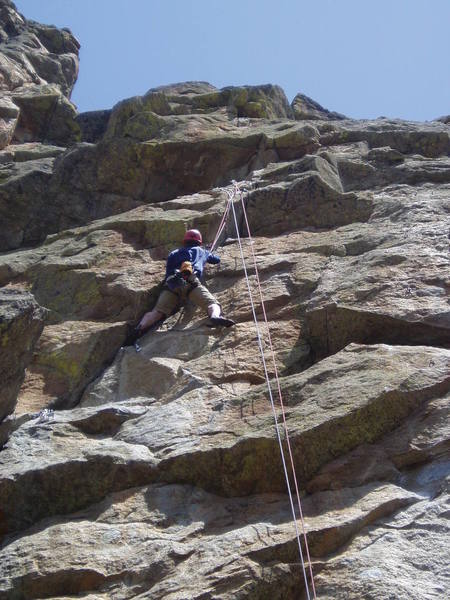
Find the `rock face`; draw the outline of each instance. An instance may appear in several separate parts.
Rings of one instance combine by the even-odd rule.
[[[0,89],[2,96],[0,107],[0,148],[4,148],[13,138],[19,142],[34,141],[44,141],[56,143],[64,146],[79,139],[79,129],[74,120],[76,113],[75,109],[68,99],[75,83],[78,72],[78,56],[79,44],[69,31],[28,21],[17,12],[13,3],[8,0],[0,0]]]
[[[29,292],[2,288],[0,292],[0,374],[2,383],[0,397],[0,421],[14,410],[18,394],[24,378],[25,370],[32,358],[33,348],[43,330],[45,313]]]
[[[318,103],[309,97],[302,94],[297,94],[294,99],[292,105],[294,116],[296,120],[332,120],[345,119],[346,117],[339,113],[330,111],[324,108]]]
[[[187,82],[149,90],[144,96],[124,100],[110,110],[77,115],[68,99],[76,76],[78,44],[69,32],[26,21],[8,0],[0,0],[2,76],[0,178],[0,401],[0,598],[149,598],[171,600],[312,599],[312,583],[306,588],[277,437],[287,458],[287,441],[277,394],[270,344],[280,380],[291,450],[301,496],[317,598],[422,600],[448,597],[448,510],[450,362],[448,203],[450,188],[449,127],[444,118],[425,124],[394,120],[356,121],[326,110],[300,93],[290,106],[281,88],[271,85],[218,89],[206,82]],[[219,239],[220,265],[206,269],[206,283],[237,326],[226,330],[209,328],[206,315],[190,304],[141,339],[141,351],[123,345],[132,327],[156,302],[167,256],[189,228],[200,228],[207,243],[212,241],[223,216],[233,178],[242,191],[233,198],[237,228],[231,214]],[[265,325],[256,331],[238,240],[239,233],[257,316],[263,315],[252,256],[257,265],[271,337]],[[275,401],[276,426],[257,345],[260,340]],[[47,110],[54,112],[44,131],[40,124]],[[254,236],[249,240],[243,207]]]

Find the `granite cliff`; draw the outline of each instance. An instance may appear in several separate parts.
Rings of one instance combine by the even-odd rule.
[[[133,598],[177,600],[303,599],[307,596],[234,225],[230,220],[220,241],[221,265],[209,268],[206,282],[237,326],[227,330],[209,329],[203,314],[189,306],[142,339],[142,352],[123,345],[131,328],[156,299],[168,251],[177,246],[187,228],[196,227],[211,242],[227,202],[226,188],[234,179],[242,184],[286,408],[286,418],[300,486],[317,595],[319,599],[419,600],[448,597],[448,515],[450,355],[449,254],[450,129],[446,118],[425,123],[386,119],[357,121],[327,110],[300,93],[290,105],[282,89],[274,85],[217,88],[201,81],[150,89],[144,96],[126,99],[110,110],[78,114],[69,97],[78,73],[78,42],[70,32],[26,20],[9,0],[0,0],[0,443],[0,599],[73,598],[127,600]],[[242,210],[235,199],[241,235],[245,237]]]

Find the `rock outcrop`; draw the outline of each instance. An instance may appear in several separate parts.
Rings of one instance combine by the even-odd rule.
[[[294,99],[292,105],[294,116],[296,120],[337,120],[347,118],[343,115],[336,112],[327,110],[318,103],[309,97],[303,94],[297,94]]]
[[[8,0],[0,0],[0,83],[3,93],[0,103],[0,363],[0,598],[149,598],[171,600],[308,599],[277,438],[287,450],[279,405],[274,422],[257,342],[265,351],[271,388],[276,389],[266,327],[256,332],[237,236],[239,232],[258,316],[261,312],[252,252],[256,261],[285,408],[285,417],[301,495],[317,598],[422,600],[448,597],[448,510],[450,362],[449,257],[450,127],[445,119],[421,124],[398,120],[357,121],[327,110],[300,93],[290,105],[279,86],[267,85],[218,89],[206,82],[188,82],[153,89],[107,110],[78,115],[68,99],[76,77],[78,44],[70,32],[26,21]],[[141,351],[124,344],[131,329],[156,301],[167,255],[191,227],[200,229],[207,243],[212,242],[227,204],[227,188],[236,179],[242,192],[233,198],[237,227],[231,216],[219,241],[220,266],[207,268],[206,282],[236,326],[225,330],[210,328],[206,317],[190,303],[141,340]],[[248,238],[242,206],[249,218],[253,239]]]
[[[13,3],[9,0],[3,0],[0,4],[0,89],[2,96],[0,107],[0,149],[8,145],[12,139],[21,142],[35,141],[56,143],[64,146],[79,139],[79,129],[75,121],[76,111],[69,98],[78,74],[78,56],[79,44],[69,30],[62,30],[27,20],[16,11]]]
[[[25,291],[0,288],[0,375],[1,379],[0,412],[0,421],[14,410],[19,390],[24,380],[25,370],[32,358],[33,349],[43,330],[45,311],[36,302],[33,296]]]

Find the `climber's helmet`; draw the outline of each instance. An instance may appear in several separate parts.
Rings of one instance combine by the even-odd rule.
[[[186,246],[190,246],[201,245],[202,243],[202,236],[199,230],[193,229],[191,229],[187,231],[186,232],[183,239],[183,244]]]

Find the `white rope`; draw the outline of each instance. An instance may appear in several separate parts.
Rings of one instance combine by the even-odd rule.
[[[316,593],[309,549],[306,532],[306,528],[302,508],[293,455],[289,435],[279,377],[269,324],[267,316],[257,264],[252,237],[248,220],[242,191],[238,188],[235,193],[239,193],[244,219],[246,225],[248,238],[255,271],[256,282],[257,284],[263,316],[266,327],[267,337],[269,344],[273,367],[275,380],[277,385],[278,397],[280,405],[288,452],[297,499],[297,504],[303,532],[306,554],[309,566],[310,577],[313,595],[316,600]]]
[[[240,253],[244,271],[254,322],[257,334],[258,345],[260,352],[274,420],[280,452],[289,498],[296,534],[301,561],[307,596],[308,600],[311,600],[303,553],[301,545],[301,539],[298,527],[294,504],[282,443],[274,401],[264,352],[260,330],[257,317],[246,264],[234,205],[232,201],[239,189],[236,183],[231,191],[227,191],[236,229],[236,234],[239,245]]]
[[[226,226],[228,216],[232,199],[234,195],[230,197],[228,191],[226,191],[228,198],[226,206],[220,223],[217,232],[213,241],[210,248],[210,252],[213,253],[217,245],[218,245],[219,239],[222,233]]]

